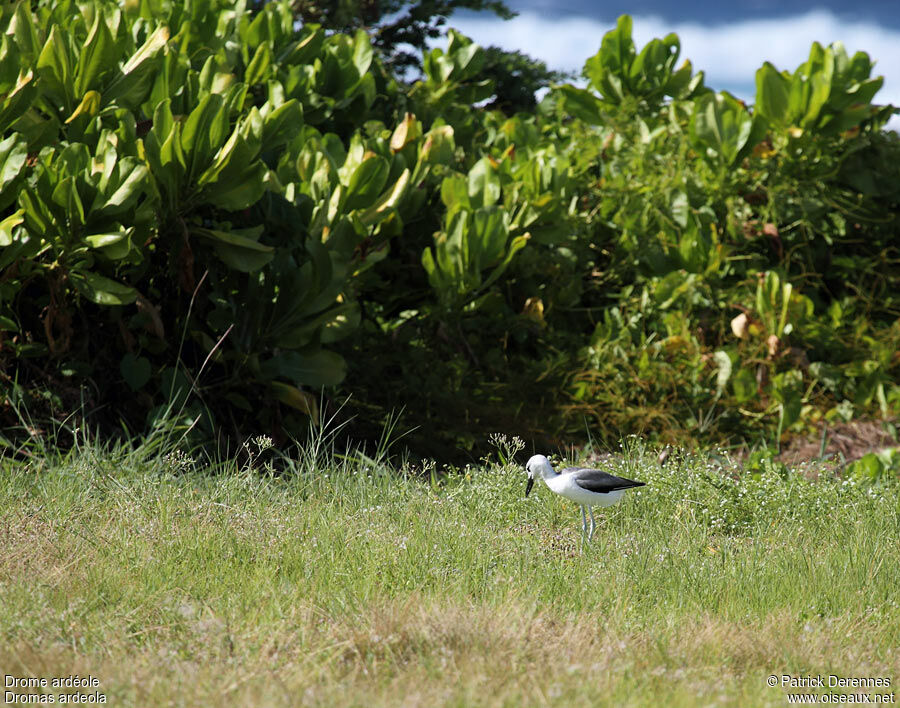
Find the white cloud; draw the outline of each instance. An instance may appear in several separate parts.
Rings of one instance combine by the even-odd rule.
[[[885,82],[875,101],[900,106],[900,31],[865,22],[854,23],[841,20],[828,11],[816,11],[805,14],[781,19],[743,21],[707,27],[696,23],[670,23],[656,17],[633,17],[635,42],[640,47],[653,38],[675,32],[681,40],[681,59],[691,59],[695,69],[705,71],[707,85],[717,90],[728,90],[745,99],[753,99],[756,70],[767,60],[780,69],[793,70],[807,58],[812,42],[818,41],[824,45],[841,40],[850,54],[865,50],[876,64],[873,75],[884,74]],[[548,18],[532,13],[523,13],[511,21],[474,17],[454,17],[451,24],[483,46],[495,45],[510,50],[519,50],[544,61],[552,68],[580,72],[585,60],[597,52],[604,34],[615,26],[615,19],[604,21],[583,17]],[[892,127],[900,128],[895,117]]]

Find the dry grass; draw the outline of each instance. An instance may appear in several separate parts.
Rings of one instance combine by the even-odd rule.
[[[653,704],[656,695],[675,705],[784,705],[783,691],[766,687],[763,681],[775,664],[808,667],[810,673],[827,673],[838,667],[852,667],[854,675],[898,676],[900,669],[897,653],[889,657],[865,640],[866,629],[850,618],[811,623],[804,631],[786,635],[792,617],[782,610],[753,623],[728,622],[713,617],[671,618],[669,625],[629,631],[600,612],[569,618],[511,603],[492,608],[423,602],[413,596],[335,619],[307,607],[267,630],[264,639],[254,632],[231,633],[224,620],[205,615],[191,619],[179,642],[192,647],[191,656],[178,656],[165,632],[151,633],[143,648],[132,637],[110,638],[102,652],[88,656],[76,647],[55,646],[40,648],[23,643],[0,650],[0,664],[8,674],[41,676],[96,675],[113,705],[297,706],[304,705],[432,706],[437,705],[542,705]]]

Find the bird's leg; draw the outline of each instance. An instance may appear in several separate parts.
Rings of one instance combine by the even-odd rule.
[[[585,515],[585,510],[584,505],[580,506],[581,510],[582,520],[582,533],[580,537],[580,549],[583,553],[586,542],[587,522]]]
[[[591,523],[589,532],[588,537],[588,541],[590,541],[594,532],[596,527],[596,523],[592,511],[592,507],[588,507]]]

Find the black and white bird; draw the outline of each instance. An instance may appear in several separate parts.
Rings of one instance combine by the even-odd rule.
[[[587,534],[590,542],[596,526],[592,511],[592,506],[609,506],[616,503],[623,497],[625,490],[646,485],[646,483],[618,477],[601,470],[578,467],[567,468],[557,473],[545,455],[534,455],[527,461],[526,468],[529,477],[525,493],[526,498],[533,487],[535,475],[539,475],[553,492],[573,501],[581,505],[582,521],[582,532]],[[588,531],[585,507],[587,507],[591,523]]]

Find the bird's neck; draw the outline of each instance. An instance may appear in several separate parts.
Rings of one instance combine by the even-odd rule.
[[[549,464],[544,466],[540,467],[539,472],[540,475],[545,482],[558,476],[558,473]]]

